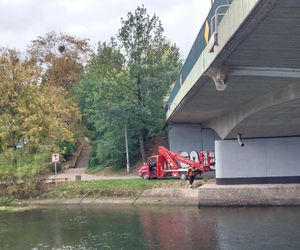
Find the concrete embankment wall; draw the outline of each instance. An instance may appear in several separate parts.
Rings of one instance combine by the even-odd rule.
[[[213,184],[206,184],[197,189],[179,188],[156,188],[143,191],[136,197],[100,197],[95,199],[89,198],[61,199],[37,200],[26,202],[34,205],[65,205],[88,204],[93,204],[97,205],[106,204],[144,205],[169,205],[192,206],[300,206],[300,184],[246,185],[234,185],[220,186]]]
[[[244,185],[222,185],[208,184],[199,188],[198,205],[201,206],[300,206],[300,184],[278,184]]]
[[[70,205],[91,204],[99,205],[103,204],[136,205],[160,205],[158,204],[167,205],[187,205],[198,206],[198,189],[176,188],[155,188],[153,189],[145,190],[135,197],[105,197],[91,198],[87,197],[67,199],[44,199],[36,200],[24,201],[25,204],[40,205]]]
[[[135,204],[158,204],[181,205],[215,206],[300,206],[300,184],[271,184],[249,185],[226,185],[206,184],[197,189],[179,188],[162,189],[158,188],[144,191],[135,202]]]

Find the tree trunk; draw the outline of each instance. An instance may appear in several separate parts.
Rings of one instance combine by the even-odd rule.
[[[144,144],[144,134],[142,130],[140,132],[140,138],[139,136],[140,144],[140,151],[143,163],[146,163],[145,147]]]
[[[144,130],[143,127],[140,131],[139,142],[140,140],[140,151],[143,163],[146,163],[145,146],[144,147],[145,138],[144,134]],[[138,104],[141,109],[144,107],[142,95],[141,86],[141,80],[139,74],[137,77],[136,87],[137,85],[137,96]]]
[[[17,166],[17,162],[16,153],[15,153],[17,149],[16,140],[17,140],[16,137],[16,131],[12,131],[12,153],[13,151],[12,156],[12,165],[16,167]]]

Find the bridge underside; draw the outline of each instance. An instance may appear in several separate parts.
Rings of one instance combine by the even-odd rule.
[[[190,91],[168,118],[167,123],[199,123],[204,127],[214,129],[222,139],[236,138],[236,134],[241,134],[245,138],[296,136],[300,135],[300,27],[300,1],[292,0],[279,1],[271,0],[261,0],[225,46],[210,66],[210,69],[215,69],[224,72],[226,77],[226,90],[217,92],[214,82],[206,74],[200,76]]]

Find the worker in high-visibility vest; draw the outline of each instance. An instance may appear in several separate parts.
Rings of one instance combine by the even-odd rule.
[[[197,168],[192,166],[189,166],[187,174],[188,174],[189,182],[189,188],[192,188],[192,185],[197,174]]]

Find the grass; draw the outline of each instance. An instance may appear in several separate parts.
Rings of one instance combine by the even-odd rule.
[[[0,212],[21,212],[29,210],[36,208],[32,206],[18,206],[20,207],[14,206],[0,206]]]
[[[13,198],[9,197],[2,196],[1,198],[0,196],[0,212],[21,212],[27,210],[35,208],[32,206],[22,206],[22,204],[17,200]]]
[[[188,181],[184,181],[177,179],[165,179],[153,180],[133,179],[121,180],[116,179],[112,180],[104,180],[86,181],[80,182],[60,183],[56,185],[52,184],[46,186],[46,191],[39,198],[55,199],[60,198],[79,198],[86,197],[90,198],[105,197],[133,197],[137,196],[140,192],[147,189],[156,188],[179,188],[181,187],[186,188],[188,185]],[[194,187],[198,187],[206,183],[215,183],[214,172],[208,172],[203,175],[201,179],[196,179],[193,185]],[[112,174],[110,169],[107,174],[110,175]]]
[[[170,179],[158,180],[148,180],[148,181],[140,179],[131,179],[127,180],[102,180],[83,182],[66,183],[62,183],[55,185],[52,184],[47,186],[47,191],[38,198],[67,198],[84,197],[82,196],[93,198],[100,197],[133,197],[137,195],[142,191],[147,189],[156,188],[165,188],[186,187],[187,182],[183,181]]]
[[[156,180],[152,181],[138,180],[134,179],[130,179],[128,180],[103,180],[84,182],[69,183],[58,185],[57,188],[62,191],[66,191],[76,189],[95,189],[120,188],[132,188],[147,189],[158,183],[158,181]]]

